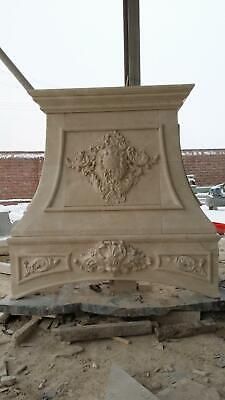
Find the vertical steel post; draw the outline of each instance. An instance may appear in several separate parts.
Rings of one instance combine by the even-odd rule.
[[[124,76],[125,86],[129,86],[140,85],[140,33],[139,10],[139,0],[123,0],[123,14],[124,36]]]

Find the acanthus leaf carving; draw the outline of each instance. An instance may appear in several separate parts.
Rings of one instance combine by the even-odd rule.
[[[87,151],[84,150],[77,154],[75,154],[73,159],[67,157],[66,162],[67,167],[71,168],[84,175],[96,191],[100,191],[102,197],[106,202],[118,204],[125,202],[129,191],[139,180],[141,176],[145,174],[147,170],[151,169],[159,160],[159,155],[155,155],[154,157],[149,156],[145,151],[139,151],[134,147],[130,146],[125,137],[118,131],[114,131],[104,135],[102,143],[96,145],[92,145]]]
[[[62,260],[58,257],[54,256],[39,256],[37,257],[24,259],[22,263],[24,273],[24,277],[27,277],[34,274],[41,273],[54,269],[61,261]]]
[[[147,268],[152,265],[152,259],[146,256],[142,251],[123,241],[116,241],[106,240],[99,243],[94,247],[88,250],[87,253],[83,254],[77,259],[75,258],[73,261],[74,265],[79,267],[82,270],[86,272],[97,273],[110,273],[116,275],[126,274],[142,270]]]
[[[207,261],[206,257],[200,256],[178,255],[180,256],[169,256],[168,259],[169,262],[173,262],[177,267],[180,271],[187,273],[193,274],[200,277],[205,278],[209,277],[208,276],[208,270]]]

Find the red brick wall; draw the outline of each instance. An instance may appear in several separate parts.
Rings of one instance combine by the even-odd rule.
[[[182,155],[184,167],[186,174],[194,174],[196,178],[197,185],[202,186],[215,185],[220,183],[225,182],[225,149],[214,149],[209,150],[205,149],[197,149],[193,150],[182,150]]]
[[[5,152],[0,154],[0,200],[9,199],[27,199],[32,198],[37,188],[41,173],[44,156],[44,153],[34,152],[31,153],[27,152]]]
[[[41,173],[44,157],[44,152],[2,152],[0,155],[0,200],[13,199],[28,199],[32,198],[37,188]],[[198,186],[213,185],[220,183],[225,182],[225,149],[208,150],[196,149],[194,150],[182,150],[183,161],[186,174],[194,174],[196,178],[196,182]]]

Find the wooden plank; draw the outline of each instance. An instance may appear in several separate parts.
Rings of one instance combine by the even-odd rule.
[[[19,329],[14,333],[12,337],[14,344],[18,345],[24,341],[33,331],[34,329],[41,320],[42,318],[38,316],[35,316],[31,318],[31,320],[26,323]]]
[[[159,341],[162,341],[174,338],[179,338],[192,336],[202,334],[215,332],[218,328],[218,324],[211,322],[201,321],[203,322],[195,322],[181,323],[170,325],[157,326],[154,330],[157,337]]]
[[[167,315],[156,317],[155,319],[159,324],[161,326],[174,324],[199,322],[201,317],[200,312],[201,311],[181,311],[177,310],[179,311],[172,311],[167,314]]]
[[[52,331],[60,336],[61,340],[68,342],[84,341],[115,337],[116,336],[135,336],[148,334],[152,334],[152,323],[149,321],[140,321],[128,322],[124,322],[112,323],[106,323],[102,324],[81,326],[69,327],[62,327],[52,330]]]
[[[131,344],[131,341],[122,337],[112,337],[113,340],[123,344],[127,345]]]

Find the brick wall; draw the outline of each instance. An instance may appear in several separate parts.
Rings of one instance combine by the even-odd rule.
[[[2,152],[0,155],[0,201],[8,199],[31,199],[37,188],[41,173],[44,157],[44,152]],[[187,174],[195,174],[197,185],[203,186],[206,185],[214,185],[220,183],[225,182],[225,149],[208,150],[196,149],[182,150],[182,155],[184,167]]]
[[[36,152],[2,152],[0,155],[0,200],[11,199],[28,199],[32,198],[37,188],[41,173],[44,157],[44,153]]]
[[[192,149],[190,150],[182,150],[182,155],[184,167],[186,174],[194,174],[196,178],[197,185],[202,186],[215,185],[220,183],[225,182],[225,149]]]

